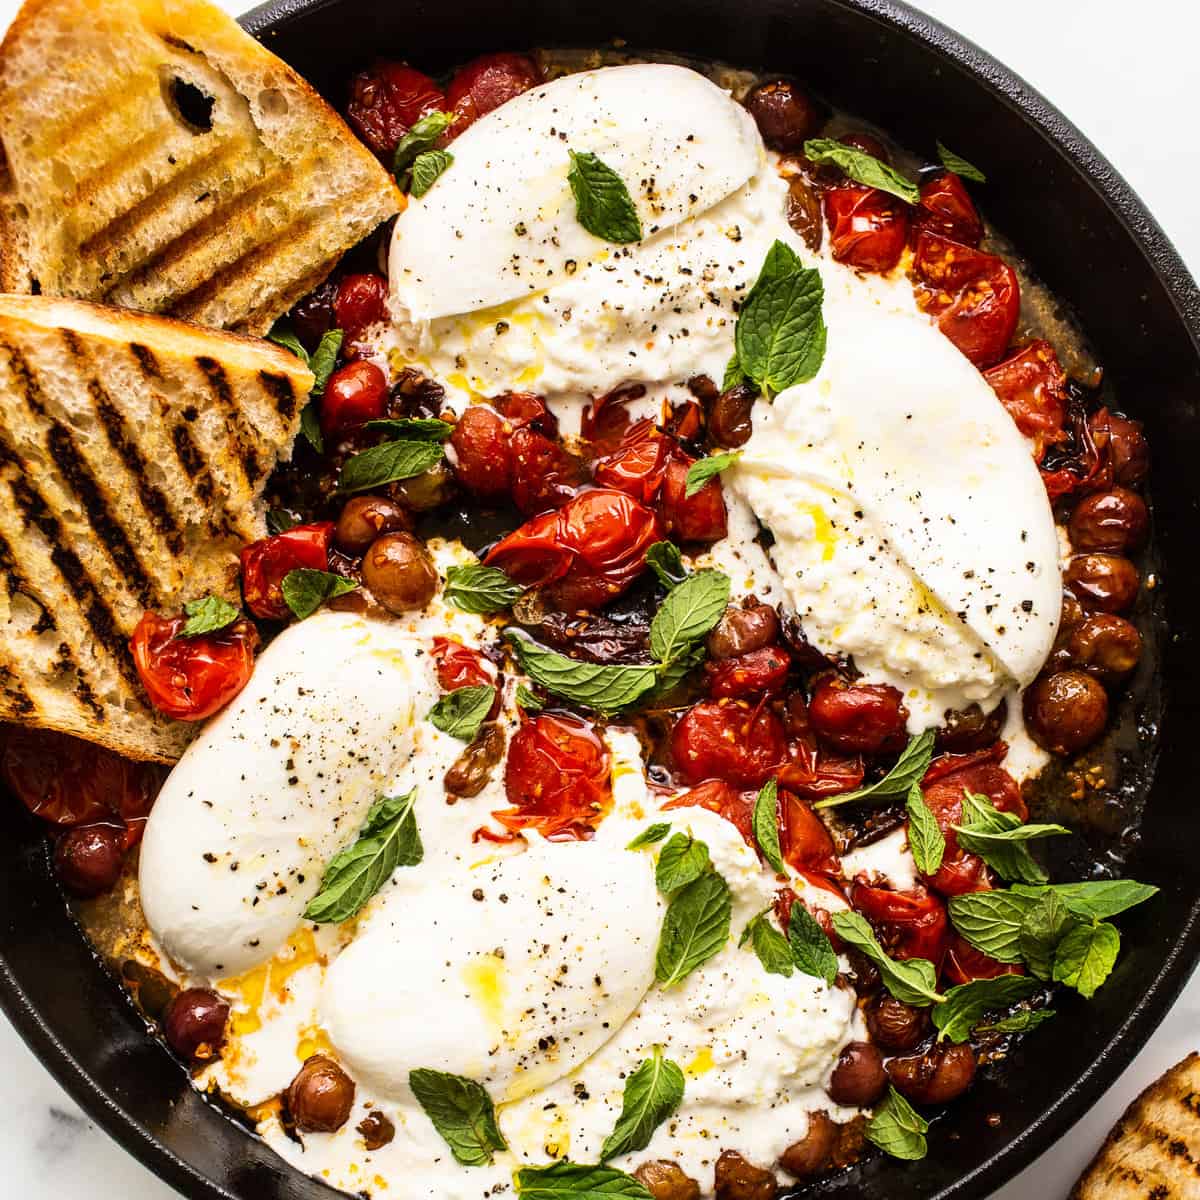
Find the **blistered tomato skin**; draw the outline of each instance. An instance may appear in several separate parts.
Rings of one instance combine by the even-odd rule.
[[[781,790],[778,802],[781,848],[785,861],[798,871],[835,876],[840,874],[835,845],[829,831],[808,801],[785,790]]]
[[[1102,552],[1114,554],[1128,554],[1140,548],[1145,541],[1148,525],[1148,512],[1146,504],[1139,495],[1123,487],[1116,487],[1109,491],[1094,493],[1083,498],[1071,514],[1068,530],[1072,546],[1078,552]]]
[[[1069,563],[1064,577],[1067,586],[1086,610],[1110,613],[1124,613],[1132,607],[1136,598],[1140,581],[1138,570],[1127,558],[1105,553],[1085,553],[1073,557]]]
[[[433,641],[433,654],[438,682],[443,691],[453,691],[465,687],[496,686],[498,679],[498,670],[477,650],[445,637],[436,637]],[[498,689],[488,717],[493,718],[497,714],[500,704],[500,694]]]
[[[921,1054],[888,1060],[887,1069],[888,1077],[897,1090],[914,1103],[921,1105],[943,1105],[963,1094],[972,1084],[976,1067],[975,1055],[970,1045],[935,1041],[930,1048]]]
[[[526,55],[511,53],[497,53],[483,56],[463,66],[454,76],[447,90],[446,104],[456,117],[448,133],[452,137],[458,137],[477,120],[498,107],[542,82],[542,75],[536,63]]]
[[[1066,378],[1053,348],[1048,342],[1036,340],[984,372],[985,378],[1013,419],[1021,433],[1034,440],[1034,458],[1040,462],[1049,446],[1062,442],[1067,436],[1064,429],[1067,411]]]
[[[824,196],[825,216],[829,226],[831,251],[835,260],[863,271],[885,273],[891,271],[899,261],[908,238],[908,217],[904,202],[877,189],[853,185],[830,189]]]
[[[752,706],[740,701],[706,701],[693,706],[677,723],[671,735],[671,751],[674,765],[686,783],[694,785],[709,779],[722,779],[739,788],[759,788],[787,754],[782,724],[773,711],[761,705]]]
[[[721,540],[727,533],[727,513],[719,477],[711,478],[690,497],[686,495],[686,482],[688,471],[694,460],[680,451],[671,456],[664,478],[659,510],[664,530],[682,542],[710,543]]]
[[[948,170],[922,185],[920,189],[920,203],[914,219],[916,225],[973,247],[978,246],[983,234],[982,222],[961,178]]]
[[[574,497],[583,479],[582,467],[559,444],[533,428],[526,426],[514,430],[509,439],[511,462],[511,491],[513,502],[526,516],[561,507]]]
[[[1095,613],[1083,619],[1071,632],[1066,642],[1066,651],[1069,662],[1108,684],[1118,684],[1136,668],[1142,654],[1142,638],[1135,626],[1125,619],[1111,614]]]
[[[321,428],[324,435],[330,437],[347,432],[384,415],[387,398],[387,379],[382,370],[372,362],[360,360],[343,365],[332,373],[319,402]]]
[[[347,110],[348,119],[357,133],[377,155],[386,160],[394,153],[397,143],[421,117],[446,108],[446,98],[431,78],[407,65],[393,62],[380,64],[355,76],[351,85],[351,96]]]
[[[892,1052],[904,1052],[912,1049],[924,1039],[929,1027],[929,1020],[927,1010],[910,1006],[884,992],[865,1007],[864,1014],[872,1040],[883,1049]]]
[[[338,283],[334,301],[334,311],[336,326],[343,330],[347,339],[353,340],[368,327],[387,320],[387,302],[388,286],[387,281],[382,275],[375,273],[359,273],[345,276]]]
[[[943,966],[944,978],[950,986],[957,986],[977,980],[996,978],[1005,975],[1024,975],[1024,968],[1018,964],[1003,963],[976,949],[956,932],[952,932]]]
[[[881,1098],[887,1086],[887,1077],[879,1049],[870,1042],[851,1042],[842,1051],[833,1071],[828,1090],[829,1097],[837,1104],[849,1107],[870,1107]]]
[[[921,885],[905,891],[892,891],[855,882],[850,891],[851,905],[872,923],[885,950],[898,959],[919,958],[927,959],[939,970],[948,944],[949,923],[945,907],[939,899]]]
[[[822,741],[845,753],[878,753],[903,748],[908,714],[900,691],[889,685],[848,684],[836,678],[828,678],[817,685],[808,704],[808,717],[812,729]]]
[[[750,846],[755,845],[752,829],[752,804],[732,785],[722,780],[714,779],[701,783],[662,805],[664,810],[694,806],[703,808],[724,818],[736,827]]]
[[[511,456],[505,419],[489,406],[473,405],[465,410],[457,422],[449,442],[453,455],[454,472],[460,483],[480,498],[496,499],[508,495],[511,485]]]
[[[1023,699],[1024,718],[1030,736],[1044,749],[1057,754],[1072,754],[1084,749],[1100,737],[1107,723],[1108,711],[1108,696],[1100,682],[1082,671],[1068,670],[1038,677],[1025,692]]]
[[[708,675],[708,692],[714,699],[729,698],[744,698],[752,696],[774,694],[781,691],[786,681],[790,665],[788,655],[781,647],[768,647],[717,662]]]
[[[219,633],[185,638],[180,636],[187,619],[183,617],[168,619],[147,611],[135,628],[131,641],[131,651],[138,674],[152,704],[167,716],[184,721],[203,720],[221,709],[240,692],[251,677],[258,638],[257,632],[248,621],[240,620]]]
[[[284,1106],[291,1121],[300,1131],[332,1133],[341,1128],[349,1119],[355,1096],[355,1084],[338,1064],[323,1055],[313,1055],[307,1059],[284,1094]]]
[[[382,535],[374,541],[362,558],[362,581],[378,603],[393,614],[398,615],[423,608],[430,603],[437,590],[439,576],[423,543],[408,532],[395,532]]]
[[[334,538],[337,548],[347,554],[356,556],[363,554],[375,539],[383,533],[412,530],[412,519],[407,509],[386,497],[374,495],[358,495],[348,499],[337,521]]]
[[[283,620],[291,613],[282,594],[282,581],[290,571],[300,568],[327,570],[329,549],[335,527],[334,522],[319,522],[295,527],[284,532],[252,543],[241,551],[242,586],[246,604],[253,615],[263,619]]]

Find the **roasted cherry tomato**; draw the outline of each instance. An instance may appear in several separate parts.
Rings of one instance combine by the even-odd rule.
[[[1019,287],[1016,275],[1002,259],[927,231],[922,231],[917,240],[913,269],[917,302],[964,355],[981,368],[994,364],[1002,357],[1016,329],[1020,306]]]
[[[509,439],[511,462],[511,492],[514,503],[524,513],[530,515],[561,507],[574,497],[584,479],[581,464],[564,450],[561,445],[528,425],[513,431]]]
[[[11,727],[4,734],[2,766],[4,779],[32,814],[50,823],[63,828],[106,823],[122,830],[125,849],[139,841],[161,781],[163,771],[152,764],[134,763],[98,746],[51,731]]]
[[[708,675],[708,692],[714,699],[729,698],[744,698],[756,695],[778,693],[786,681],[790,663],[789,657],[783,647],[764,647],[736,657],[725,659],[711,665]]]
[[[625,433],[618,448],[595,462],[593,470],[596,484],[622,491],[647,505],[654,504],[662,486],[670,459],[671,442],[657,431],[650,419],[643,419],[630,426]]]
[[[659,510],[664,530],[682,542],[710,543],[723,539],[727,532],[727,513],[719,477],[710,478],[690,498],[686,494],[686,481],[689,469],[695,460],[677,449],[672,455],[665,474],[660,501]]]
[[[223,707],[242,690],[251,675],[258,638],[254,625],[242,618],[218,633],[185,638],[180,635],[186,623],[186,617],[164,618],[146,611],[135,628],[131,641],[131,651],[140,678],[153,705],[167,716],[180,720],[197,721],[205,719]]]
[[[770,709],[761,704],[754,707],[740,701],[704,701],[690,708],[676,724],[671,736],[671,754],[676,768],[687,783],[694,785],[709,779],[724,779],[737,788],[759,788],[786,757],[786,746],[782,723]]]
[[[811,728],[820,740],[840,751],[851,754],[873,754],[899,750],[905,743],[907,713],[900,690],[888,685],[850,684],[833,676],[821,680],[816,686],[808,705],[808,717]]]
[[[496,686],[499,674],[497,668],[480,652],[459,642],[443,637],[434,637],[432,650],[439,687],[448,692],[471,686]],[[497,687],[496,695],[488,715],[489,719],[495,717],[500,705],[500,691]]]
[[[461,416],[450,439],[456,474],[461,483],[478,496],[495,500],[512,494],[519,507],[529,513],[555,507],[569,499],[583,476],[577,465],[553,439],[557,434],[557,422],[540,397],[529,393],[509,393],[492,399],[487,405],[472,405]],[[552,502],[542,502],[548,496]]]
[[[824,195],[824,209],[830,232],[830,245],[835,260],[864,271],[886,273],[896,266],[904,249],[908,234],[908,210],[903,201],[875,188],[852,185],[829,189]]]
[[[511,808],[492,814],[509,832],[532,829],[553,840],[588,839],[611,804],[610,753],[592,726],[577,718],[563,714],[543,713],[525,720],[512,739],[505,769],[505,789]]]
[[[371,361],[360,360],[345,364],[333,372],[320,399],[320,422],[322,431],[328,438],[359,427],[368,421],[380,418],[384,415],[387,398],[387,379],[383,371]]]
[[[359,273],[345,276],[338,283],[334,301],[334,310],[336,326],[344,331],[347,339],[353,340],[367,327],[385,321],[388,315],[386,305],[388,290],[387,280],[378,273]]]
[[[914,227],[924,229],[972,247],[978,246],[983,234],[982,223],[962,180],[957,174],[947,171],[926,182],[920,189],[920,202],[914,217]]]
[[[1005,975],[1022,975],[1026,973],[1021,965],[1000,962],[974,947],[955,931],[951,931],[947,951],[943,966],[943,974],[948,984],[956,986],[982,979],[990,979]]]
[[[455,138],[481,117],[542,82],[542,75],[535,62],[527,56],[513,53],[496,53],[480,57],[465,65],[456,72],[447,90],[446,102],[456,118],[449,132]]]
[[[380,158],[390,158],[400,140],[421,117],[446,108],[446,98],[431,78],[402,63],[382,63],[356,75],[351,84],[351,96],[347,110],[348,119],[358,134]]]
[[[508,443],[509,431],[504,418],[490,406],[473,405],[464,411],[457,421],[449,442],[453,455],[453,466],[456,477],[468,490],[483,498],[499,498],[507,495],[511,487],[511,456]]]
[[[796,869],[827,875],[837,875],[840,869],[833,840],[826,826],[807,801],[786,790],[780,790],[778,803],[781,846],[785,860]]]
[[[643,384],[631,384],[619,388],[599,398],[584,408],[581,423],[581,438],[588,445],[589,457],[595,459],[614,453],[620,446],[630,429],[631,419],[626,404],[645,397],[646,389]]]
[[[723,780],[712,779],[700,784],[663,804],[664,810],[693,806],[701,807],[722,817],[735,826],[749,845],[755,846],[752,828],[753,805],[734,787]]]
[[[788,759],[779,772],[780,785],[805,797],[813,798],[843,793],[861,786],[866,773],[861,756],[839,756],[819,745],[809,719],[807,702],[799,691],[794,691],[785,698],[785,727],[788,739]]]
[[[242,584],[246,605],[255,616],[265,619],[284,619],[290,614],[281,590],[283,578],[291,571],[298,568],[327,570],[330,544],[335,527],[334,522],[319,522],[313,524],[296,526],[284,532],[252,543],[241,551]]]
[[[1013,419],[1021,433],[1034,440],[1034,458],[1040,463],[1048,446],[1066,440],[1064,428],[1067,412],[1066,378],[1052,346],[1043,340],[1036,340],[984,372],[985,377]]]
[[[802,902],[829,938],[835,951],[841,952],[844,944],[834,929],[829,910],[815,903],[812,897]],[[794,904],[801,901],[790,887],[783,887],[777,890],[774,908],[775,915],[781,930],[789,930],[792,911]],[[846,897],[832,881],[823,876],[810,873],[800,868],[799,872],[807,882],[837,898],[839,902],[833,911],[841,911],[847,903]]]
[[[940,900],[921,885],[905,891],[892,891],[855,882],[850,889],[851,905],[872,923],[884,948],[892,957],[900,959],[926,958],[939,970],[947,947],[949,926],[946,909]]]

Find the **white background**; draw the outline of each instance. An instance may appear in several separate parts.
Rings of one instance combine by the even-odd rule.
[[[1042,91],[1098,145],[1146,201],[1193,270],[1200,275],[1200,224],[1195,218],[1200,172],[1200,139],[1196,137],[1195,44],[1200,31],[1200,9],[1189,0],[1091,0],[925,0],[917,5],[980,44]],[[0,1196],[21,1196],[26,1200],[107,1200],[111,1197],[168,1200],[175,1194],[90,1125],[0,1017],[0,1161],[5,1164]],[[1141,1054],[1111,1090],[1057,1146],[991,1200],[1064,1200],[1070,1187],[1126,1104],[1164,1069],[1200,1045],[1200,975]],[[16,10],[15,0],[0,0],[0,28]],[[234,12],[248,7],[237,0],[222,0]]]

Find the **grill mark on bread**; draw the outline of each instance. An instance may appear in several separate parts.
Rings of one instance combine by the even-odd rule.
[[[248,483],[252,486],[262,477],[263,470],[256,452],[253,448],[252,438],[246,428],[243,413],[237,402],[222,365],[208,355],[196,356],[195,362],[208,382],[211,391],[226,414],[237,446],[239,462]]]
[[[271,293],[232,327],[234,331],[252,335],[277,311],[288,311],[301,299],[306,296],[327,278],[340,260],[340,255],[324,260],[311,272],[290,286]]]
[[[33,634],[38,635],[56,629],[56,622],[49,608],[37,595],[31,584],[21,572],[17,559],[7,538],[0,532],[0,569],[4,574],[6,589],[10,601],[18,596],[22,596],[39,609],[39,615],[30,630]]]
[[[284,375],[266,371],[259,371],[258,378],[263,390],[274,400],[276,410],[285,422],[290,422],[297,409],[298,397],[290,379]]]
[[[90,683],[75,657],[69,644],[65,641],[59,644],[57,656],[61,670],[71,676],[74,682],[75,695],[83,705],[89,709],[101,726],[107,723],[104,705],[98,700]]]
[[[21,680],[9,663],[0,661],[0,689],[9,703],[6,713],[26,718],[36,712],[36,705],[25,689]]]
[[[156,123],[122,148],[120,152],[108,158],[96,169],[78,181],[74,189],[63,194],[59,201],[67,213],[84,205],[95,206],[97,196],[107,187],[119,190],[118,186],[140,172],[146,159],[157,156],[165,147],[171,134],[178,134],[178,126],[168,118]],[[116,212],[114,219],[122,214]]]

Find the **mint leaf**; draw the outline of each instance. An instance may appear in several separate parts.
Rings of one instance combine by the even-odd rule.
[[[409,167],[413,165],[418,156],[432,147],[454,120],[453,114],[442,112],[432,112],[422,117],[415,122],[397,144],[393,159],[393,173],[403,190],[407,190],[408,180],[405,174]]]
[[[825,931],[802,902],[798,900],[793,903],[789,919],[789,941],[794,963],[802,973],[824,980],[831,987],[838,973],[837,956]]]
[[[320,427],[318,410],[315,402],[310,401],[301,412],[300,433],[309,443],[317,453],[324,453],[323,435]]]
[[[269,534],[276,535],[296,526],[300,522],[289,511],[279,508],[272,508],[266,512],[265,522]]]
[[[738,450],[714,454],[697,461],[689,467],[685,482],[685,498],[690,498],[702,489],[708,481],[735,463],[740,459],[742,452]]]
[[[385,433],[396,439],[411,441],[445,441],[452,435],[454,427],[449,423],[436,418],[379,418],[365,422],[363,429]]]
[[[943,861],[946,845],[944,836],[934,815],[925,802],[919,781],[914,781],[909,788],[906,804],[909,824],[908,831],[908,844],[919,872],[930,877],[937,873]]]
[[[310,356],[299,339],[290,323],[286,317],[280,317],[273,324],[266,336],[268,340],[290,351],[298,357],[306,366],[310,366]]]
[[[650,651],[659,663],[669,664],[692,644],[704,637],[716,625],[728,604],[730,592],[730,579],[720,571],[706,570],[692,574],[669,593],[653,619],[650,630]]]
[[[924,1158],[928,1149],[926,1134],[930,1126],[890,1083],[887,1095],[866,1128],[866,1137],[875,1145],[894,1158],[907,1161],[915,1161]]]
[[[789,942],[770,921],[766,913],[760,913],[752,919],[744,931],[739,946],[749,942],[764,969],[769,973],[790,977],[795,967],[791,948]]]
[[[934,743],[934,731],[928,730],[910,739],[893,768],[881,780],[850,792],[831,796],[815,802],[814,808],[828,808],[869,799],[875,802],[907,798],[912,786],[920,784],[932,758]]]
[[[604,713],[614,713],[635,703],[653,690],[658,681],[658,670],[652,666],[607,666],[577,661],[540,646],[523,633],[509,628],[503,635],[513,648],[522,669],[536,683],[552,694]]]
[[[843,941],[866,955],[878,968],[884,985],[896,999],[915,1007],[924,1007],[940,1002],[945,998],[936,991],[937,971],[932,963],[924,959],[893,960],[884,952],[867,920],[856,912],[842,911],[830,915],[834,930]]]
[[[965,792],[963,804],[963,823],[954,827],[960,847],[979,856],[1005,880],[1034,884],[1046,882],[1047,874],[1033,859],[1023,842],[1071,832],[1060,825],[1024,825],[1014,813],[998,811],[987,796]]]
[[[920,202],[919,188],[887,164],[865,152],[833,139],[809,139],[804,145],[804,155],[816,164],[831,163],[839,167],[851,179],[865,186],[872,187],[896,196],[914,206]]]
[[[497,1125],[493,1103],[483,1086],[470,1079],[435,1070],[419,1068],[409,1072],[409,1087],[439,1134],[447,1143],[455,1160],[463,1166],[479,1166],[491,1164],[495,1150],[507,1150],[507,1144]]]
[[[825,354],[827,332],[821,311],[824,295],[822,278],[816,269],[805,269],[792,248],[776,240],[767,253],[761,272],[742,305],[735,328],[736,359],[740,370],[759,388],[776,394],[795,384],[812,379],[819,370]]]
[[[429,712],[428,719],[437,729],[466,742],[471,742],[489,713],[496,696],[496,688],[491,685],[476,685],[458,688],[442,696]]]
[[[1104,920],[1146,901],[1158,893],[1159,888],[1129,880],[1105,880],[1099,881],[1059,884],[1037,887],[1014,885],[1012,893],[1038,899],[1049,891],[1055,893],[1072,913],[1088,919]]]
[[[304,910],[303,918],[323,924],[344,922],[354,916],[387,881],[398,867],[416,865],[423,860],[423,848],[416,823],[414,810],[416,789],[400,797],[382,797],[373,804],[354,842],[336,854],[326,866],[319,890]]]
[[[409,192],[413,197],[420,198],[426,194],[440,176],[452,165],[454,158],[450,152],[443,150],[431,150],[419,154],[412,164]]]
[[[518,706],[525,712],[536,713],[543,710],[544,705],[538,696],[534,693],[523,683],[518,683],[515,693],[515,699]]]
[[[773,870],[779,874],[786,874],[780,843],[777,809],[778,783],[773,777],[764,783],[758,794],[753,812],[753,827],[755,838],[764,857]]]
[[[732,903],[730,891],[724,879],[710,870],[678,891],[671,899],[665,915],[656,956],[656,979],[665,989],[675,985],[722,950],[729,938]]]
[[[529,1167],[518,1169],[514,1174],[513,1179],[518,1200],[654,1200],[652,1194],[634,1177],[607,1166],[582,1165],[561,1161],[544,1167]]]
[[[667,836],[671,827],[667,821],[650,825],[629,842],[625,849],[634,850],[655,844]]]
[[[1052,979],[1073,988],[1086,998],[1091,998],[1112,972],[1120,947],[1120,936],[1116,927],[1106,921],[1091,925],[1080,925],[1068,931],[1056,948]]]
[[[607,1162],[610,1158],[644,1149],[649,1143],[656,1128],[671,1116],[682,1101],[685,1085],[683,1072],[676,1063],[663,1057],[661,1049],[655,1046],[652,1053],[628,1078],[624,1087],[622,1110],[613,1131],[605,1141],[600,1151],[600,1162]]]
[[[726,366],[721,387],[723,393],[744,382],[746,378],[735,351]]]
[[[303,620],[314,613],[326,601],[356,590],[360,584],[333,573],[310,568],[296,568],[286,574],[281,583],[281,591],[286,604],[296,618]]]
[[[978,1024],[975,1029],[979,1033],[991,1033],[1008,1034],[1023,1033],[1035,1028],[1057,1014],[1052,1009],[1034,1009],[1032,1010],[1023,1010],[995,1021]]]
[[[660,853],[656,869],[656,887],[665,895],[669,895],[697,879],[710,867],[710,857],[708,847],[704,842],[695,839],[689,834],[675,833],[666,844]]]
[[[1032,995],[1040,989],[1037,981],[1024,976],[1002,975],[992,978],[975,980],[946,990],[944,1003],[934,1007],[932,1015],[933,1023],[939,1031],[938,1040],[946,1039],[958,1043],[967,1041],[972,1029],[986,1012],[1002,1010]]]
[[[337,482],[337,489],[342,493],[374,489],[391,482],[415,477],[437,465],[443,459],[443,446],[426,441],[391,441],[358,453],[349,458],[343,466]]]
[[[568,181],[575,199],[577,218],[582,226],[596,237],[615,244],[625,244],[641,241],[642,227],[630,193],[620,176],[592,153],[570,151],[570,165]]]
[[[447,569],[444,595],[447,600],[463,611],[478,614],[485,614],[508,609],[520,596],[524,589],[513,581],[502,571],[497,568],[479,565],[452,566]]]
[[[986,177],[981,170],[950,150],[938,140],[936,146],[939,159],[945,168],[965,179],[980,183],[986,183]]]
[[[322,395],[329,377],[336,365],[336,361],[345,333],[339,329],[330,330],[323,333],[316,351],[310,356],[286,319],[281,317],[273,325],[267,335],[268,339],[294,353],[313,372],[314,380],[309,396],[316,398]],[[324,453],[323,439],[316,406],[311,402],[302,410],[300,432],[318,453]]]
[[[192,637],[216,632],[225,628],[237,620],[240,615],[240,610],[222,597],[209,595],[201,599],[190,601],[184,604],[184,611],[188,619],[179,635],[183,637]]]
[[[1041,980],[1048,981],[1052,978],[1055,953],[1059,944],[1070,928],[1077,924],[1079,919],[1071,914],[1059,896],[1052,891],[1047,891],[1026,914],[1020,930],[1018,943],[1021,954],[1032,974]]]
[[[311,397],[320,397],[323,393],[329,378],[335,368],[337,357],[344,340],[344,332],[340,329],[333,329],[322,334],[317,348],[312,355],[309,364],[314,376],[314,383],[310,392]]]
[[[688,577],[688,572],[684,566],[680,551],[674,543],[662,540],[651,545],[646,552],[646,563],[653,571],[659,580],[669,591],[682,582]]]
[[[1003,963],[1019,963],[1022,957],[1020,947],[1021,932],[1027,915],[1036,903],[1035,899],[1011,891],[995,890],[950,897],[948,909],[954,927],[971,945]]]
[[[690,644],[669,663],[659,665],[659,681],[652,693],[652,698],[658,698],[670,692],[684,680],[687,675],[704,662],[706,655],[706,647],[702,640]]]

